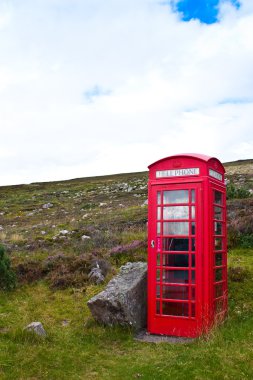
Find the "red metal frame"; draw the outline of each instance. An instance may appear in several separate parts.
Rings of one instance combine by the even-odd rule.
[[[207,332],[215,322],[223,320],[227,311],[227,275],[226,232],[226,191],[224,183],[224,168],[219,160],[204,155],[190,154],[181,154],[160,160],[149,166],[150,171],[149,180],[148,237],[148,329],[150,333],[180,336],[195,337]],[[174,204],[167,200],[170,194],[185,194],[188,198],[181,201],[176,200]],[[191,197],[195,190],[195,202]],[[181,211],[183,216],[179,219]],[[191,213],[195,210],[195,216]]]

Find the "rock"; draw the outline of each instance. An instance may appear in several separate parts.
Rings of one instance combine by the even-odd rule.
[[[84,241],[87,239],[90,239],[90,236],[84,235],[82,235],[81,240]]]
[[[89,281],[97,285],[98,285],[104,282],[105,278],[103,274],[102,273],[101,269],[98,267],[93,267],[88,276]]]
[[[46,234],[46,231],[41,231],[41,234],[44,235]]]
[[[106,276],[111,269],[111,265],[108,260],[102,259],[92,259],[91,264],[91,269],[95,268],[99,268],[100,269],[103,276],[106,277]]]
[[[0,231],[2,231],[4,229],[1,225],[0,227]]]
[[[114,325],[118,324],[132,327],[136,330],[146,327],[147,309],[147,264],[142,262],[137,262],[135,263],[128,263],[120,268],[120,273],[109,282],[105,290],[100,293],[89,300],[87,304],[93,316],[97,321],[106,325]]]
[[[143,207],[148,205],[148,200],[145,200],[143,204],[140,206]]]
[[[33,331],[36,334],[40,336],[45,336],[47,335],[45,330],[44,330],[43,326],[41,322],[33,322],[29,324],[29,325],[25,327],[25,330],[29,331]]]
[[[52,208],[53,206],[53,204],[52,203],[49,203],[45,204],[41,207],[44,209]]]
[[[64,235],[68,234],[70,232],[67,230],[61,230],[59,233],[59,234]]]

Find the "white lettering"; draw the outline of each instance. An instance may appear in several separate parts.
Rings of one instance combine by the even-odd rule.
[[[219,173],[211,169],[209,169],[209,175],[214,178],[219,180],[222,181],[222,175]]]
[[[184,169],[168,170],[160,171],[156,171],[156,178],[173,177],[182,176],[186,176],[199,175],[200,168],[186,168]]]

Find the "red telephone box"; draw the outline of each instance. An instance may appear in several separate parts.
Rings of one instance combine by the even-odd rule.
[[[159,160],[149,166],[148,231],[148,333],[188,337],[196,337],[208,331],[216,321],[220,322],[224,319],[227,309],[227,266],[226,221],[226,190],[224,182],[224,167],[218,159],[198,154],[181,154]]]

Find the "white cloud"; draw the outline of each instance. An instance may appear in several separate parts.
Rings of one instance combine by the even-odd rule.
[[[8,5],[0,0],[0,152],[4,152],[0,164],[0,184],[68,178],[119,172],[144,170],[154,160],[179,152],[201,152],[216,156],[225,161],[241,158],[252,158],[253,153],[251,121],[253,117],[253,12],[252,1],[244,0],[239,11],[226,5],[221,6],[221,22],[211,25],[204,25],[197,21],[182,23],[178,16],[154,0],[129,1],[103,0],[39,0],[9,1]],[[85,94],[95,88],[100,89],[88,104]]]

